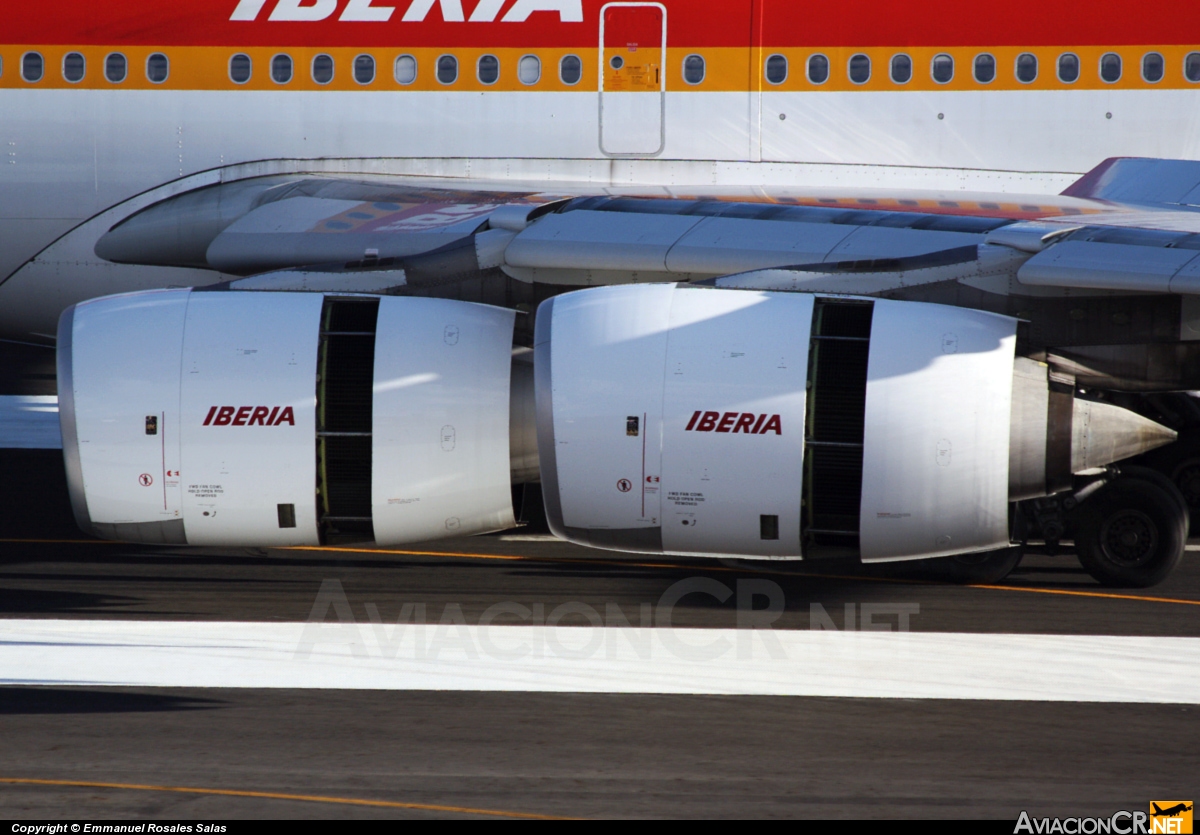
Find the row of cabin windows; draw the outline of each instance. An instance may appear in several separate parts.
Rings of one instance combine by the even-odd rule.
[[[980,53],[972,61],[972,76],[977,83],[988,84],[997,76],[997,60],[990,53]],[[1149,52],[1142,56],[1141,74],[1144,81],[1155,84],[1165,76],[1165,60],[1159,52]],[[931,78],[937,83],[946,84],[955,77],[955,60],[950,54],[941,53],[933,57],[930,67]],[[1021,83],[1031,83],[1037,79],[1039,71],[1038,57],[1031,53],[1021,53],[1014,62],[1014,75]],[[822,85],[830,78],[830,61],[824,54],[814,54],[807,59],[806,78],[813,84]],[[910,56],[902,53],[893,55],[889,63],[889,76],[894,83],[905,84],[913,78],[913,62]],[[854,84],[864,84],[871,78],[871,57],[861,53],[851,56],[847,64],[847,75]],[[1057,60],[1057,78],[1064,83],[1074,83],[1080,78],[1080,58],[1073,53],[1062,53]],[[1099,75],[1106,83],[1116,83],[1122,76],[1123,68],[1121,55],[1106,52],[1099,60]],[[765,63],[765,75],[768,82],[775,85],[782,84],[788,78],[788,59],[785,55],[775,54],[768,57]],[[1200,52],[1191,52],[1185,58],[1183,72],[1188,82],[1200,83]]]
[[[248,83],[253,75],[253,60],[249,55],[239,52],[230,58],[228,69],[230,80],[238,84]],[[28,52],[21,57],[21,77],[28,82],[40,82],[45,75],[45,60],[39,52]],[[288,54],[277,54],[271,58],[269,66],[270,79],[279,84],[289,83],[294,77],[293,59]],[[542,78],[541,60],[535,54],[520,57],[517,66],[518,79],[525,85],[534,85]],[[374,82],[376,75],[376,62],[374,56],[363,54],[354,57],[351,74],[357,83],[365,85]],[[453,85],[459,78],[459,61],[454,55],[441,55],[435,61],[435,75],[440,84]],[[408,85],[417,81],[418,63],[414,56],[406,54],[396,57],[394,64],[394,78],[399,84]],[[500,74],[500,61],[495,55],[485,54],[476,61],[476,77],[482,84],[491,85],[498,81]],[[112,53],[105,57],[104,76],[111,84],[126,81],[129,61],[120,53]],[[582,61],[578,56],[569,54],[562,57],[558,64],[559,78],[565,85],[576,85],[582,77]],[[334,79],[335,63],[331,55],[319,54],[311,61],[311,77],[318,84],[328,84]],[[71,83],[82,81],[86,72],[86,59],[80,52],[69,52],[63,58],[63,77]],[[154,53],[146,60],[146,77],[153,83],[166,82],[169,72],[169,60],[164,54]],[[683,75],[688,84],[699,84],[705,76],[704,58],[697,55],[690,55],[684,60]]]
[[[27,52],[21,58],[21,78],[27,82],[41,82],[45,73],[45,60],[39,52]],[[253,62],[250,56],[240,52],[229,59],[229,79],[238,84],[246,84],[253,76]],[[110,53],[104,60],[104,76],[110,83],[120,83],[126,80],[128,73],[128,61],[122,53]],[[352,64],[352,76],[357,83],[365,85],[374,82],[376,75],[376,62],[374,56],[362,54],[355,57]],[[86,73],[86,59],[80,52],[70,52],[64,56],[62,65],[63,77],[71,83],[82,81]],[[293,58],[286,54],[272,56],[269,67],[271,80],[279,84],[290,83],[294,74]],[[319,54],[311,60],[311,74],[314,82],[324,85],[334,80],[335,60],[328,54]],[[402,85],[412,84],[417,78],[418,62],[413,55],[400,55],[394,62],[394,78]],[[454,84],[459,78],[459,60],[452,55],[442,55],[436,60],[435,74],[440,84]],[[476,71],[479,82],[488,85],[496,83],[500,74],[500,61],[495,55],[483,55],[477,60]],[[541,60],[536,55],[525,55],[518,62],[518,78],[523,84],[534,85],[541,79]],[[146,77],[153,83],[165,82],[169,74],[169,60],[163,53],[153,53],[146,60]],[[582,60],[576,55],[565,55],[559,62],[559,78],[567,85],[577,84],[582,76]],[[704,72],[701,58],[701,78]]]
[[[30,83],[41,81],[45,73],[45,62],[43,56],[36,52],[27,52],[21,58],[21,78]],[[63,78],[69,82],[76,83],[83,80],[86,73],[86,58],[79,52],[69,52],[63,57],[62,66]],[[126,80],[128,73],[128,60],[122,53],[112,53],[106,56],[104,63],[104,75],[109,82],[120,83]],[[147,79],[155,84],[165,82],[169,74],[169,61],[166,55],[159,53],[153,53],[146,59],[145,70]]]
[[[980,53],[972,61],[972,76],[977,83],[988,84],[996,78],[997,60],[990,53]],[[1165,76],[1165,60],[1159,52],[1148,52],[1142,57],[1141,76],[1148,83],[1158,83]],[[945,85],[955,77],[955,62],[953,56],[943,53],[933,56],[929,70],[934,81]],[[851,56],[847,65],[847,75],[854,84],[864,84],[872,77],[871,57],[861,53]],[[1038,79],[1039,59],[1031,53],[1021,53],[1014,62],[1014,75],[1021,83],[1030,83]],[[893,83],[904,84],[913,79],[912,57],[902,53],[891,56],[888,73]],[[413,84],[417,78],[418,64],[416,57],[405,54],[394,59],[394,79],[401,85]],[[824,84],[830,77],[830,61],[824,54],[814,54],[807,59],[806,79],[816,85]],[[45,62],[41,53],[29,52],[22,55],[21,76],[26,82],[39,82],[45,74]],[[248,83],[253,73],[253,60],[242,52],[229,58],[229,78],[236,84]],[[435,62],[435,76],[442,85],[454,84],[459,78],[459,60],[453,55],[441,55]],[[270,60],[270,77],[277,84],[287,84],[294,78],[293,59],[287,54],[277,54]],[[500,61],[495,55],[485,54],[476,61],[476,78],[485,85],[495,84],[500,75]],[[1073,53],[1062,53],[1057,60],[1057,78],[1064,83],[1075,83],[1080,77],[1080,58]],[[355,81],[366,86],[376,79],[376,62],[372,55],[362,54],[353,59],[352,74]],[[535,85],[541,78],[541,60],[533,54],[520,57],[517,68],[518,79],[525,85]],[[105,57],[104,74],[109,83],[122,83],[128,75],[128,62],[124,54],[112,53]],[[766,81],[777,86],[787,80],[789,69],[787,56],[773,53],[765,62]],[[83,80],[87,63],[82,53],[72,52],[66,54],[61,65],[64,79],[73,83]],[[333,57],[321,53],[313,58],[311,66],[312,81],[323,85],[332,82],[335,68]],[[683,60],[682,75],[687,84],[696,85],[704,81],[706,70],[704,57],[693,53]],[[577,85],[582,75],[582,60],[576,55],[565,55],[559,62],[559,79],[566,85]],[[1099,61],[1100,79],[1111,84],[1121,79],[1123,69],[1121,55],[1106,52]],[[169,74],[169,60],[163,53],[155,53],[146,58],[146,78],[153,83],[165,82]],[[1191,52],[1184,58],[1184,76],[1189,82],[1200,83],[1200,52]],[[613,59],[614,69],[619,69],[618,58]]]

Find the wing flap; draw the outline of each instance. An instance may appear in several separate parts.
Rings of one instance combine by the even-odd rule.
[[[1195,250],[1069,240],[1053,246],[1030,259],[1018,271],[1017,278],[1020,283],[1029,286],[1080,288],[1134,292],[1200,293],[1200,253]]]

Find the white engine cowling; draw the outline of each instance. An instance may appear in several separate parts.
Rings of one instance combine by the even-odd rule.
[[[535,352],[539,442],[543,493],[551,528],[560,537],[597,547],[654,553],[794,559],[828,553],[857,553],[867,562],[994,550],[1007,545],[1009,424],[1016,321],[988,313],[936,305],[663,285],[603,287],[554,297],[539,308]]]
[[[65,457],[72,504],[81,527],[103,537],[134,541],[220,545],[314,545],[341,537],[395,544],[508,528],[513,524],[509,445],[512,311],[448,300],[325,296],[318,294],[171,290],[110,297],[80,304],[65,311],[59,326],[59,386]]]
[[[450,300],[278,292],[152,291],[89,301],[64,311],[59,328],[60,417],[71,500],[81,527],[102,537],[147,542],[239,546],[307,545],[356,539],[397,545],[513,527],[512,485],[540,479],[548,522],[562,538],[598,547],[639,552],[790,559],[853,554],[867,563],[986,551],[1007,546],[1009,502],[1071,488],[1073,475],[1167,443],[1175,433],[1111,403],[1077,401],[1040,363],[1014,356],[1016,320],[977,311],[922,303],[674,285],[634,285],[583,290],[555,297],[538,308],[535,350],[512,350],[514,311]]]

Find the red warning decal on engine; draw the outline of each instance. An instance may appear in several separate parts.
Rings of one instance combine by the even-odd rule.
[[[203,423],[204,426],[266,426],[295,425],[294,407],[240,406],[211,406]]]
[[[695,411],[684,430],[691,431],[730,433],[763,434],[773,432],[778,435],[782,434],[781,416],[777,414],[773,415],[735,412]]]

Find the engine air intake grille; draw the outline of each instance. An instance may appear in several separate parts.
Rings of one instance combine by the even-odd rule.
[[[328,297],[323,304],[317,375],[317,498],[322,542],[363,541],[373,539],[371,494],[372,472],[372,427],[375,333],[379,302],[374,299],[352,299]]]
[[[816,300],[814,308],[809,357],[801,534],[805,556],[813,557],[857,554],[862,480],[864,419],[872,311],[872,302]]]

